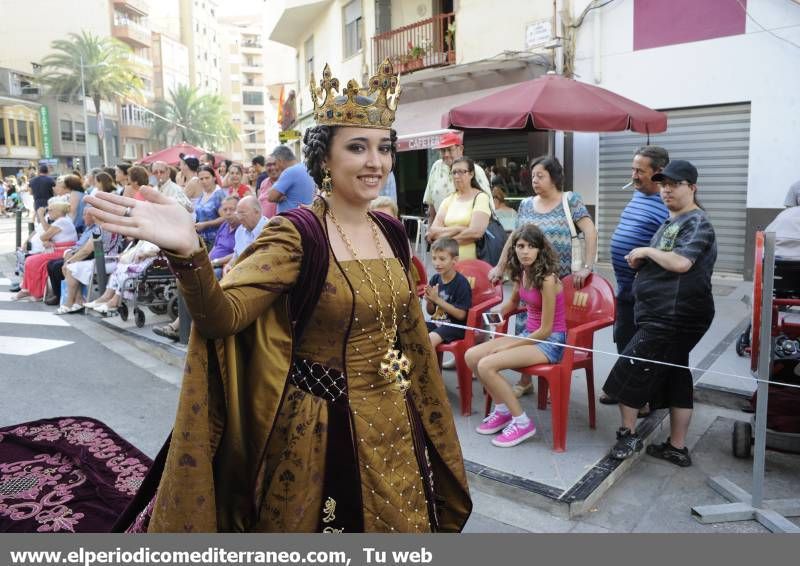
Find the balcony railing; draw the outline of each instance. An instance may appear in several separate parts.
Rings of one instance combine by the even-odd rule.
[[[142,15],[147,15],[149,12],[149,8],[147,0],[114,0],[114,4],[116,8],[126,10],[131,10],[136,12]]]
[[[388,58],[392,61],[396,71],[406,73],[425,68],[455,64],[455,13],[445,13],[377,35],[373,36],[373,72],[384,59]]]

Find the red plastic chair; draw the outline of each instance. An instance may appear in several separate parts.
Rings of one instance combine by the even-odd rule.
[[[570,392],[573,370],[584,369],[586,374],[589,410],[589,422],[591,429],[596,427],[595,396],[593,374],[593,352],[571,348],[565,348],[560,364],[548,364],[534,365],[515,370],[523,375],[538,376],[538,408],[542,410],[546,409],[549,388],[552,409],[551,418],[553,434],[553,451],[558,452],[565,452]],[[566,311],[567,332],[566,345],[592,349],[594,334],[597,330],[613,325],[615,318],[615,299],[612,285],[598,274],[592,274],[584,286],[578,290],[574,288],[571,275],[562,279]],[[487,393],[486,398],[485,413],[488,414],[492,399]],[[507,321],[498,327],[498,332],[507,332]]]
[[[411,255],[412,265],[417,269],[418,279],[416,287],[416,293],[418,297],[423,297],[425,288],[428,282],[428,279],[424,265],[420,259],[416,255]]]
[[[483,328],[482,314],[503,301],[502,283],[492,284],[487,275],[492,268],[490,264],[477,259],[459,261],[456,265],[456,270],[468,279],[472,288],[472,306],[468,311],[467,318],[464,324],[471,328]],[[464,416],[471,414],[472,394],[472,372],[465,362],[464,356],[467,350],[475,345],[477,332],[473,330],[466,330],[464,339],[437,346],[437,354],[441,371],[442,356],[444,352],[452,352],[455,358],[458,387],[460,392],[461,412]]]

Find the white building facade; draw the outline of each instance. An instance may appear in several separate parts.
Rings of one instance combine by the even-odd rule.
[[[692,161],[699,170],[698,197],[705,206],[716,229],[719,249],[717,271],[751,275],[753,234],[758,226],[765,226],[780,211],[789,185],[800,178],[800,172],[793,164],[800,153],[800,114],[797,95],[800,90],[800,4],[775,0],[750,1],[724,0],[654,2],[650,0],[621,0],[589,12],[576,33],[575,73],[577,79],[599,86],[669,114],[668,131],[650,136],[649,143],[666,147],[672,158]],[[600,259],[608,259],[608,239],[630,194],[619,189],[628,181],[631,158],[636,148],[648,142],[647,135],[627,134],[574,134],[574,188],[595,206],[600,239]],[[589,2],[575,2],[573,14],[579,15]]]

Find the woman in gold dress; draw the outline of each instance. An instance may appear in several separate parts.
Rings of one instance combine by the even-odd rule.
[[[154,190],[143,189],[144,202],[106,194],[93,199],[95,214],[104,228],[153,242],[167,252],[194,322],[176,421],[172,436],[123,521],[136,518],[129,530],[155,532],[237,531],[242,532],[402,532],[461,531],[472,508],[449,402],[429,343],[422,313],[408,277],[408,245],[401,225],[388,216],[368,211],[394,164],[396,134],[391,129],[398,93],[397,78],[387,60],[361,93],[353,80],[338,97],[338,82],[326,67],[319,89],[311,87],[317,124],[304,136],[306,165],[325,195],[310,207],[273,218],[221,283],[217,283],[203,245],[194,232],[190,214]]]

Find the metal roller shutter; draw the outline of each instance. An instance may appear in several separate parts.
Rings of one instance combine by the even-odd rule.
[[[698,198],[709,215],[717,236],[718,256],[715,271],[741,274],[744,270],[744,242],[746,231],[746,210],[750,119],[750,103],[668,110],[668,129],[666,133],[651,136],[649,143],[666,147],[672,159],[686,159],[693,163],[699,171]],[[600,261],[610,262],[610,238],[618,222],[620,213],[631,197],[631,191],[621,189],[629,180],[633,152],[647,141],[641,134],[625,133],[600,134],[598,226]]]
[[[482,133],[478,135],[467,132],[464,141],[464,155],[475,160],[481,160],[502,157],[526,157],[528,153],[528,133],[523,131],[505,131]]]

